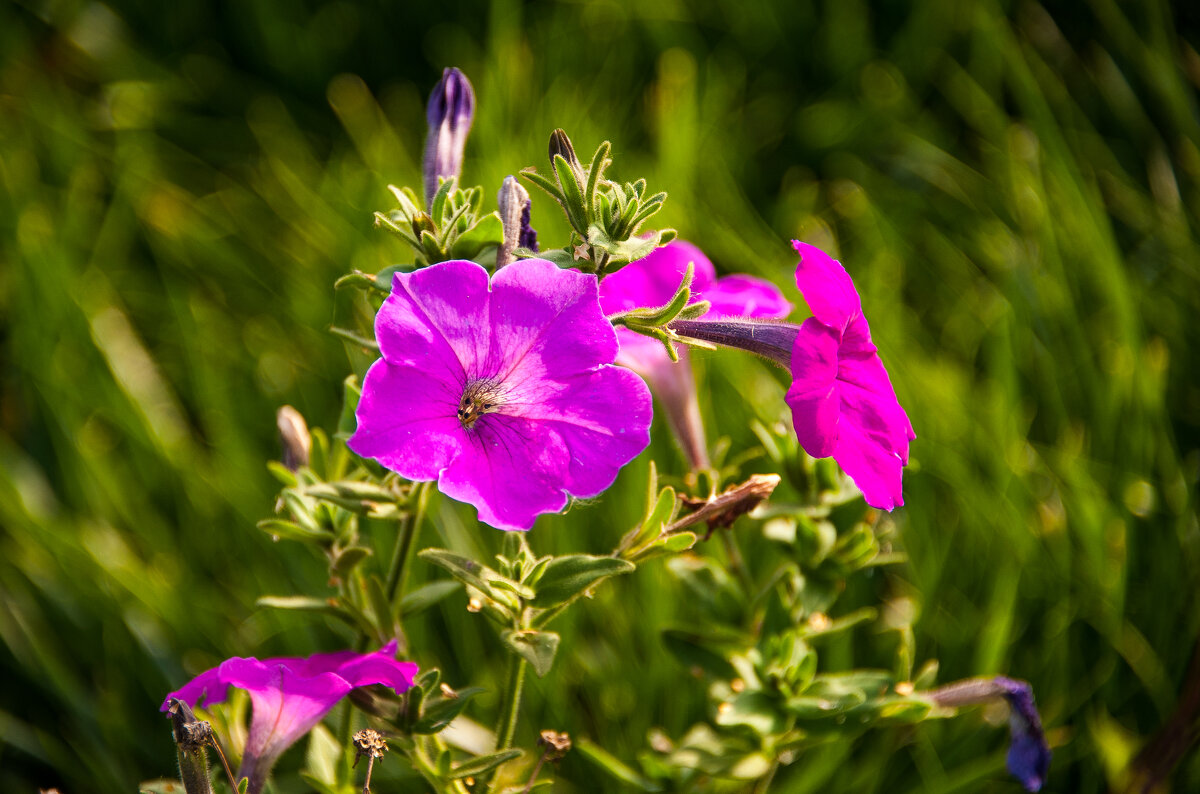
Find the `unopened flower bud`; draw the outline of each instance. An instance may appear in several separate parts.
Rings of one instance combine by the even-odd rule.
[[[572,143],[563,129],[559,128],[552,133],[549,144],[549,157],[552,165],[556,155],[562,156],[571,168],[581,188],[586,182],[586,176],[583,166],[577,156]]]
[[[522,245],[523,219],[528,223],[528,216],[531,200],[527,192],[512,175],[505,177],[498,195],[498,206],[503,228],[504,239],[497,252],[496,267],[498,269],[514,261],[514,250]]]
[[[459,178],[466,141],[472,123],[475,103],[475,96],[470,82],[459,69],[451,67],[444,70],[442,78],[431,94],[427,109],[428,130],[423,161],[424,188],[427,207],[431,202],[439,187],[439,178]]]
[[[311,451],[311,437],[304,417],[293,407],[286,405],[280,408],[277,413],[277,426],[280,436],[282,448],[282,455],[284,466],[292,471],[308,465]]]
[[[171,699],[168,716],[171,720],[175,740],[181,778],[186,794],[212,794],[205,747],[212,739],[212,730],[209,722],[197,720],[191,708],[186,702],[176,699]]]

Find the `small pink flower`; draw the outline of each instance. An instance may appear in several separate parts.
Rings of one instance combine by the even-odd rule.
[[[788,323],[727,318],[674,321],[670,326],[679,335],[755,353],[789,370],[793,378],[785,399],[792,410],[794,427],[802,447],[813,457],[833,457],[861,490],[868,505],[889,511],[902,504],[902,470],[908,461],[909,442],[916,437],[878,355],[853,282],[841,265],[815,246],[792,241],[801,258],[796,271],[796,282],[814,314],[800,326]]]
[[[869,505],[887,510],[903,504],[901,471],[908,461],[909,442],[916,437],[874,346],[855,286],[841,264],[813,245],[792,241],[801,258],[796,271],[796,282],[814,314],[801,325],[792,350],[791,369],[794,378],[785,399],[792,409],[794,426],[802,447],[813,457],[833,457],[860,489]]]
[[[169,711],[171,699],[183,700],[190,706],[209,706],[225,701],[231,686],[247,690],[253,709],[247,742],[238,777],[249,777],[249,794],[259,792],[278,756],[313,728],[353,688],[377,684],[387,686],[398,694],[410,688],[419,669],[415,663],[396,661],[397,642],[392,641],[375,653],[361,654],[349,650],[304,657],[284,657],[263,660],[235,657],[199,675],[183,687],[167,696],[160,710]]]

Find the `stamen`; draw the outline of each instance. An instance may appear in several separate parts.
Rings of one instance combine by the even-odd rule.
[[[503,404],[500,384],[490,379],[478,379],[468,382],[465,386],[456,414],[459,421],[465,429],[471,429],[482,416],[499,411]]]

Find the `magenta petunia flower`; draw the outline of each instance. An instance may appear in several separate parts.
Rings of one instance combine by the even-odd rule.
[[[595,276],[559,268],[546,260],[528,259],[505,266],[489,282],[487,271],[471,261],[450,261],[394,277],[393,288],[376,317],[376,335],[383,355],[367,372],[357,412],[358,428],[348,442],[351,449],[414,481],[437,480],[441,492],[477,507],[480,520],[501,529],[530,529],[539,514],[562,510],[569,496],[594,497],[611,485],[618,471],[648,444],[652,409],[648,389],[634,374],[612,365],[618,350],[616,335],[600,309]]]
[[[796,271],[796,283],[810,305],[814,316],[799,326],[789,323],[724,317],[711,319],[712,312],[698,320],[675,320],[669,326],[681,336],[753,352],[789,370],[793,378],[785,399],[792,410],[794,426],[801,444],[812,457],[833,457],[861,490],[868,505],[889,511],[902,504],[902,469],[908,462],[909,442],[916,437],[874,346],[855,286],[842,266],[815,246],[792,241],[801,258]]]
[[[793,422],[801,445],[813,457],[832,456],[862,491],[869,505],[887,510],[903,504],[901,471],[908,461],[909,442],[916,436],[873,344],[858,293],[843,266],[813,245],[792,241],[801,258],[796,271],[796,282],[814,314],[801,325],[791,353],[792,382],[785,398],[793,413]]]
[[[168,711],[173,698],[194,706],[208,706],[225,701],[231,686],[247,690],[253,710],[246,746],[238,776],[249,778],[249,793],[255,794],[261,790],[271,769],[279,755],[309,731],[353,688],[377,684],[387,686],[399,694],[411,687],[418,668],[415,663],[395,660],[397,643],[393,640],[375,653],[361,654],[349,650],[306,657],[285,657],[262,660],[234,657],[199,675],[183,687],[167,696],[160,710]]]
[[[657,307],[669,303],[679,286],[689,263],[693,264],[692,303],[706,299],[712,306],[703,317],[710,319],[725,317],[785,318],[793,307],[769,281],[746,275],[733,275],[717,278],[714,266],[698,247],[685,241],[676,240],[608,276],[600,284],[600,303],[604,313],[609,315],[644,307]],[[709,466],[705,440],[687,348],[680,348],[678,362],[672,362],[660,342],[624,328],[617,328],[620,351],[616,361],[643,376],[665,409],[673,431],[693,467],[700,470]]]

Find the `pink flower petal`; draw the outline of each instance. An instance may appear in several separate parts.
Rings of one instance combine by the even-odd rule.
[[[796,283],[817,320],[842,332],[852,317],[861,314],[861,302],[851,279],[841,264],[817,247],[794,240],[792,245],[801,257],[795,275]]]
[[[709,259],[695,246],[683,240],[675,240],[667,245],[605,277],[599,284],[599,299],[603,313],[609,315],[638,308],[663,306],[669,302],[678,289],[689,262],[694,266],[692,292],[703,292],[709,289],[716,280],[714,267]]]
[[[476,370],[488,354],[487,312],[488,300],[488,275],[485,269],[473,262],[457,260],[407,273],[395,273],[391,293],[376,317],[375,333],[384,357],[393,364],[421,362],[427,369],[431,364],[438,364],[436,371],[462,378],[464,372]]]
[[[566,490],[578,497],[593,497],[606,490],[614,481],[621,466],[614,462],[632,459],[648,445],[652,408],[649,391],[643,381],[631,372],[616,368],[605,368],[594,372],[580,374],[562,382],[563,388],[553,393],[544,393],[542,399],[520,407],[520,416],[556,432],[570,452]],[[578,394],[589,394],[591,398],[585,401],[577,398]]]
[[[904,465],[898,457],[863,434],[859,428],[849,423],[843,423],[839,428],[838,440],[833,455],[838,464],[862,492],[867,504],[879,509],[890,511],[903,504],[902,487],[902,469]]]
[[[596,276],[561,269],[549,261],[531,259],[522,261],[520,268],[504,267],[493,278],[490,308],[491,338],[491,360],[499,364],[494,372],[478,372],[479,376],[498,377],[514,387],[527,380],[546,377],[549,372],[556,377],[594,370],[597,362],[612,362],[619,348],[613,327],[596,308],[598,300]]]
[[[180,689],[169,693],[159,710],[165,712],[170,708],[170,700],[176,699],[186,702],[193,707],[214,705],[225,701],[228,696],[229,683],[222,678],[219,668],[212,668],[197,676]]]
[[[793,381],[784,399],[792,409],[794,427],[801,445],[812,457],[827,457],[833,454],[838,436],[840,405],[837,382],[838,364],[838,338],[836,332],[814,319],[809,319],[802,324],[793,347],[792,364]]]
[[[220,666],[221,674],[230,684],[247,691],[251,699],[253,710],[245,757],[268,765],[288,747],[314,727],[352,687],[345,679],[333,673],[323,673],[313,676],[300,676],[287,666],[275,660],[259,661],[254,658],[235,658],[226,661]]]
[[[719,279],[712,287],[699,292],[698,299],[710,301],[712,308],[703,316],[708,319],[716,319],[720,317],[743,317],[781,319],[787,316],[793,308],[776,286],[767,280],[743,274],[733,274]]]
[[[461,450],[465,442],[464,432],[456,417],[464,381],[452,380],[421,368],[421,364],[439,357],[432,353],[422,358],[416,357],[413,364],[395,365],[383,358],[376,361],[368,372],[356,414],[357,430],[346,443],[358,455],[377,459],[380,464],[413,481],[434,480]]]
[[[563,489],[571,455],[559,434],[540,423],[502,414],[493,414],[480,418],[458,457],[443,471],[438,488],[449,497],[477,506],[479,520],[499,529],[528,530],[540,513],[559,512],[566,505],[567,496]]]

